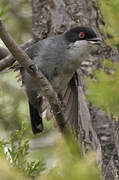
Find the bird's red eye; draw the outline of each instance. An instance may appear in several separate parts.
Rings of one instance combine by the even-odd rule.
[[[80,32],[79,35],[79,39],[84,39],[85,35],[85,33],[84,32]]]

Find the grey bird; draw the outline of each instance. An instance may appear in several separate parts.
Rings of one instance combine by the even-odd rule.
[[[76,82],[76,71],[80,66],[82,61],[86,59],[90,53],[94,50],[95,45],[100,43],[100,38],[98,38],[96,34],[92,28],[88,27],[74,27],[68,31],[63,34],[48,38],[40,41],[34,44],[29,48],[25,51],[28,55],[37,65],[40,70],[50,82],[55,90],[58,94],[61,99],[61,94],[63,99],[65,99],[65,103],[67,110],[65,111],[67,119],[71,119],[72,123],[76,124],[77,122],[76,118],[77,114],[77,100],[76,93],[77,95]],[[41,112],[41,108],[43,101],[42,93],[39,87],[35,81],[27,72],[24,67],[20,67],[20,72],[22,77],[22,81],[25,87],[26,93],[28,97],[30,115],[32,130],[34,134],[39,133],[43,131],[43,125]],[[72,110],[74,107],[74,113]]]

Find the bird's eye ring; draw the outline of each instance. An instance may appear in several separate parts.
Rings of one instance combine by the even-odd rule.
[[[79,39],[84,39],[85,35],[85,33],[84,32],[80,32],[79,35]]]

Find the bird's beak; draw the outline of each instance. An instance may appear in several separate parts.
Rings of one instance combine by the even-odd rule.
[[[88,40],[91,44],[95,44],[100,45],[102,43],[102,39],[98,37],[96,37],[94,38],[88,39]]]

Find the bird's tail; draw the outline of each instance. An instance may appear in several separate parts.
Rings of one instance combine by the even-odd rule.
[[[33,133],[35,134],[39,133],[43,131],[43,125],[42,118],[39,114],[38,110],[36,108],[35,109],[33,105],[29,103],[30,116],[32,129]]]

